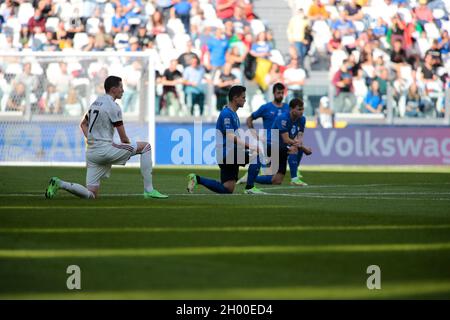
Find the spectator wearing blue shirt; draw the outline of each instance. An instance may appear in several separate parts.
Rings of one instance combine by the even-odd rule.
[[[381,95],[379,89],[379,83],[376,81],[372,81],[371,86],[370,84],[370,89],[365,98],[363,104],[363,113],[372,113],[374,114],[381,113],[383,109],[383,103]]]
[[[438,40],[438,47],[442,55],[448,54],[450,51],[450,41],[449,34],[447,30],[442,30],[441,32],[441,36]]]
[[[194,115],[194,108],[195,104],[198,104],[200,109],[200,115],[203,115],[204,107],[205,94],[202,82],[205,74],[205,71],[203,67],[199,65],[199,60],[195,58],[191,60],[191,65],[184,70],[183,75],[184,90],[185,94],[186,102],[187,106],[191,108],[191,114]]]
[[[229,45],[228,40],[224,36],[224,31],[222,27],[218,27],[215,33],[215,37],[210,38],[207,43],[208,49],[210,53],[210,63],[213,69],[216,70],[224,65],[225,63],[226,52],[227,52]]]
[[[192,8],[192,7],[191,3],[187,0],[175,0],[174,3],[174,7],[176,15],[182,22],[184,26],[186,34],[190,34],[190,12]]]
[[[116,6],[115,11],[115,16],[112,17],[112,26],[111,30],[113,34],[121,33],[122,32],[127,31],[129,27],[128,25],[128,21],[125,16],[124,13],[125,8],[118,6]]]
[[[255,57],[266,58],[270,57],[270,50],[271,52],[272,48],[270,45],[266,40],[266,33],[264,32],[260,32],[257,36],[255,43],[253,43],[250,50],[250,54]]]
[[[198,184],[202,185],[212,191],[221,194],[229,194],[234,192],[239,172],[239,167],[250,162],[249,151],[259,152],[258,147],[251,146],[243,139],[241,139],[239,134],[240,124],[239,118],[237,114],[238,109],[242,108],[246,101],[246,88],[242,86],[233,86],[230,90],[228,95],[229,103],[221,112],[216,123],[217,138],[216,141],[216,152],[218,159],[218,163],[220,170],[220,182],[204,177],[192,173],[188,175],[188,184],[187,189],[189,193],[193,193],[195,188]],[[265,194],[254,186],[254,180],[258,174],[259,168],[259,164],[251,164],[249,168],[249,177],[245,191],[246,194]],[[244,163],[240,163],[239,154],[244,153]]]

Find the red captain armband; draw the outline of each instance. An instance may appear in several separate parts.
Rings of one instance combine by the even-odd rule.
[[[116,121],[118,122],[114,122],[113,125],[114,127],[118,127],[123,125],[123,121]]]

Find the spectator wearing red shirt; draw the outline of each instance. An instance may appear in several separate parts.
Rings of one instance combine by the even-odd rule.
[[[234,14],[234,10],[237,4],[237,0],[217,0],[216,5],[216,9],[217,17],[222,20],[226,19],[230,19],[233,15]]]
[[[424,25],[425,23],[432,22],[433,20],[433,16],[432,11],[428,8],[427,4],[427,0],[419,0],[419,6],[415,8],[414,12],[416,17],[416,18],[421,25]]]
[[[36,32],[36,28],[41,28],[39,29],[43,32],[45,32],[45,28],[46,20],[43,16],[40,9],[36,9],[33,17],[30,18],[28,22],[28,28],[31,34],[33,34]]]

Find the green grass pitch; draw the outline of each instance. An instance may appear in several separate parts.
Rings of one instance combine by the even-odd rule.
[[[94,201],[80,200],[61,190],[53,201],[44,199],[44,191],[50,176],[55,175],[69,181],[84,183],[85,172],[84,168],[0,167],[0,299],[278,299],[383,299],[450,298],[450,172],[346,172],[304,171],[304,180],[311,185],[307,187],[289,187],[287,177],[284,185],[263,187],[270,194],[265,196],[244,195],[240,185],[235,195],[216,195],[199,186],[193,196],[186,193],[185,177],[189,170],[175,169],[155,169],[154,184],[160,191],[171,195],[168,200],[144,200],[142,196],[142,181],[138,169],[113,169],[112,177],[102,184],[102,197]],[[68,265],[78,265],[81,270],[81,290],[67,290]],[[369,275],[366,268],[377,264],[381,270],[381,290],[369,290],[366,285]],[[218,179],[218,170],[200,170],[199,174]]]

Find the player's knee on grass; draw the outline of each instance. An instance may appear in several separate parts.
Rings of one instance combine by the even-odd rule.
[[[93,195],[92,199],[97,199],[99,196],[99,186],[87,186],[88,191],[90,191]]]
[[[237,181],[228,181],[224,183],[223,184],[224,187],[229,193],[233,193],[235,188],[236,182]]]
[[[277,173],[277,174],[273,176],[272,180],[272,184],[275,185],[281,185],[283,181],[284,177],[285,176],[279,173]]]
[[[140,154],[151,150],[151,146],[150,143],[146,142],[137,142],[137,148],[136,153]]]

